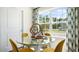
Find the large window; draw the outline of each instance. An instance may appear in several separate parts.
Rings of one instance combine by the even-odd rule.
[[[53,36],[52,37],[56,39],[57,38],[58,39],[62,38],[66,39],[66,35],[67,25],[67,8],[47,8],[49,9],[45,8],[44,10],[42,9],[38,9],[37,21],[36,21],[40,26],[41,24],[41,29],[43,33],[47,32],[45,33],[49,32],[51,32],[49,33]]]
[[[42,28],[42,29],[44,32],[47,31],[51,30],[52,31],[57,32],[55,31],[59,32],[57,31],[61,32],[59,31],[64,32],[65,32],[67,27],[66,25],[67,17],[67,8],[51,8],[47,10],[46,8],[46,11],[42,12],[44,11],[40,12],[42,11],[38,12],[38,24],[40,24]]]

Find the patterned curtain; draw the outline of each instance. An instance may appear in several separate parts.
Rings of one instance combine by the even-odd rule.
[[[78,52],[79,50],[78,44],[79,40],[79,8],[77,7],[78,8],[74,7],[69,8],[71,7],[69,7],[67,10],[67,15],[68,13],[67,18],[68,21],[67,26],[68,28],[67,33],[67,37],[66,35],[67,39],[67,47],[68,47],[67,51],[70,52]]]
[[[38,15],[38,8],[34,8],[36,9],[33,9],[33,23],[37,23],[38,19],[37,21]]]

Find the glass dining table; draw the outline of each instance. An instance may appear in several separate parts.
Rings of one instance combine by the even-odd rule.
[[[19,44],[23,45],[23,47],[25,47],[34,49],[35,52],[41,52],[43,49],[44,48],[46,47],[42,47],[46,45],[45,43],[35,43],[37,44],[29,43],[30,44],[26,43],[16,42]]]
[[[48,45],[50,45],[50,42],[48,40],[42,40],[42,39],[32,39],[32,42],[31,43],[26,43],[26,42],[17,42],[19,44],[23,45],[23,47],[30,48],[34,49],[35,52],[39,52],[42,51],[43,49],[47,48]],[[34,40],[36,40],[36,42]],[[33,42],[34,41],[34,42]]]

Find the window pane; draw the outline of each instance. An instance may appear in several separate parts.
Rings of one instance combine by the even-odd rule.
[[[42,23],[43,23],[43,20],[41,15],[39,15],[39,22]]]
[[[49,23],[50,18],[49,18],[47,14],[46,19],[46,23]]]
[[[40,14],[39,15],[39,23],[49,23],[49,12],[48,11]]]
[[[61,21],[65,19],[66,19],[67,13],[67,9],[65,8],[60,8],[52,10],[51,11],[51,15],[49,16],[51,16],[53,21]]]
[[[50,24],[41,24],[42,31],[43,30],[48,30],[50,26],[48,25]]]
[[[47,30],[48,30],[50,26],[48,25],[50,24],[45,24]]]
[[[41,24],[42,31],[43,30],[45,29],[45,24]]]

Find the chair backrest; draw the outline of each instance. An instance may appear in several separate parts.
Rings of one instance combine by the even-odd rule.
[[[63,40],[59,42],[54,51],[55,52],[62,52],[63,47],[64,43],[65,40]]]
[[[22,33],[22,37],[25,38],[23,37],[28,37],[28,33]]]
[[[18,52],[18,49],[15,42],[11,39],[8,40],[10,41],[13,51],[14,52]]]

